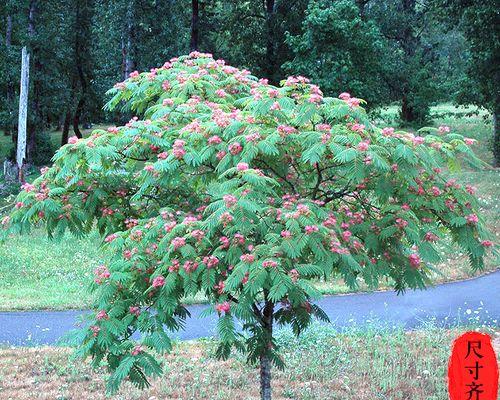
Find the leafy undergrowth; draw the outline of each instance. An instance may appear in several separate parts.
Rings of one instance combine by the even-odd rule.
[[[305,332],[301,338],[296,339],[287,331],[279,332],[278,339],[284,350],[284,356],[287,367],[283,372],[273,371],[274,399],[299,399],[303,400],[353,398],[360,400],[383,399],[401,400],[406,399],[419,399],[435,400],[447,398],[446,370],[452,342],[462,330],[458,329],[446,330],[431,327],[420,331],[406,332],[400,330],[353,332],[339,334],[329,328],[314,328]],[[197,341],[176,344],[172,353],[164,357],[164,378],[152,382],[152,387],[142,393],[127,382],[113,399],[117,400],[146,399],[152,400],[167,399],[258,399],[258,370],[238,358],[227,361],[217,361],[213,356],[215,347],[213,341]],[[38,348],[13,348],[0,350],[0,399],[104,399],[104,369],[94,373],[87,363],[68,361],[71,350],[67,348],[42,347]],[[497,353],[500,346],[500,331],[491,331]]]

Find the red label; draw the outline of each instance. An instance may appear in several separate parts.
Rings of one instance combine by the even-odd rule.
[[[467,332],[455,340],[453,346],[452,354],[450,358],[448,370],[448,384],[450,400],[497,400],[499,372],[497,359],[489,335],[476,332]]]

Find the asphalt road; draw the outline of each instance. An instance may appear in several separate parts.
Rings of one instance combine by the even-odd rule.
[[[431,323],[441,326],[447,326],[484,323],[490,326],[500,326],[500,270],[476,279],[439,285],[423,291],[410,291],[401,296],[393,292],[384,292],[364,293],[324,297],[317,302],[330,317],[332,325],[339,329],[354,327],[361,328],[380,325],[386,327],[401,326],[405,329],[412,329]],[[79,310],[63,311],[0,312],[0,345],[24,346],[56,344],[63,334],[74,328],[79,316],[89,311]],[[186,340],[214,336],[217,319],[216,315],[204,318],[198,317],[206,305],[194,305],[189,307],[192,316],[187,322],[185,330],[172,335],[181,340]]]

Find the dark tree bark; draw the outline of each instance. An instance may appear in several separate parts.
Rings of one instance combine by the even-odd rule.
[[[404,91],[402,98],[401,115],[402,120],[407,122],[411,122],[415,121],[416,117],[415,115],[413,106],[410,105],[408,101],[408,94],[406,89],[403,89]]]
[[[265,68],[266,72],[266,78],[268,78],[270,82],[274,84],[277,83],[274,78],[276,73],[276,65],[275,42],[275,17],[276,13],[275,4],[275,0],[266,0],[266,64]]]
[[[401,119],[406,122],[414,122],[417,117],[414,107],[409,100],[411,96],[409,84],[409,80],[401,83],[402,91]],[[415,51],[418,45],[418,38],[415,34],[413,25],[408,25],[403,29],[401,37],[402,37],[401,44],[402,48],[405,53],[407,60],[411,60],[415,55]],[[401,4],[404,15],[411,15],[415,14],[415,0],[403,0]]]
[[[81,115],[84,108],[85,103],[85,99],[82,94],[82,96],[79,100],[76,109],[73,119],[73,130],[75,134],[76,137],[80,138],[84,137],[83,136],[79,128]]]
[[[62,146],[68,143],[69,134],[69,130],[71,121],[71,112],[68,110],[65,115],[62,130],[61,146]]]
[[[266,348],[260,357],[260,388],[261,400],[272,400],[271,377],[271,361],[268,353],[272,348],[273,323],[274,313],[274,303],[266,299],[264,308],[262,312],[262,326],[266,336],[267,344]]]
[[[7,91],[6,95],[7,105],[9,112],[9,120],[5,127],[4,134],[7,136],[11,135],[12,125],[12,110],[14,99],[14,87],[10,79],[7,85]],[[8,56],[10,51],[12,40],[12,16],[7,14],[6,23],[6,36],[5,43]]]
[[[84,61],[85,54],[89,55],[87,50],[89,45],[91,17],[91,1],[89,0],[84,1],[78,0],[76,6],[76,16],[75,48],[74,52],[75,58],[75,67],[80,88],[80,92],[78,97],[78,101],[73,118],[73,131],[78,138],[82,138],[83,136],[79,128],[81,117],[85,106],[88,93],[88,81],[89,79],[85,70]]]
[[[192,11],[191,24],[190,47],[190,51],[197,51],[199,48],[199,0],[192,0]]]

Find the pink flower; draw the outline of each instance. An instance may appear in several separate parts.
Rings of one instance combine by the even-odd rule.
[[[159,158],[157,159],[166,159],[168,157],[168,153],[166,152],[162,152],[160,153],[159,153],[157,157]]]
[[[69,138],[68,141],[69,144],[75,144],[77,143],[79,139],[75,136],[73,136]]]
[[[268,268],[273,268],[277,267],[278,263],[276,261],[272,260],[267,260],[262,263],[263,267]]]
[[[395,221],[395,225],[400,229],[406,228],[405,227],[408,225],[408,221],[405,220],[401,218],[397,218]]]
[[[243,171],[248,170],[249,166],[247,163],[244,163],[242,162],[237,164],[237,170],[239,171]]]
[[[186,152],[184,148],[174,148],[173,150],[173,154],[175,158],[180,159],[182,159]]]
[[[18,209],[23,207],[24,205],[24,203],[22,202],[16,202],[15,207],[15,208],[19,208]]]
[[[178,159],[182,159],[186,152],[184,148],[185,142],[186,141],[178,139],[174,141],[173,148],[173,152],[174,156]]]
[[[286,238],[290,238],[292,236],[291,232],[287,230],[283,230],[282,232],[281,230],[281,237]]]
[[[194,230],[191,232],[191,236],[193,237],[199,242],[204,238],[205,234],[205,232],[201,230],[197,229],[199,230]]]
[[[440,127],[439,125],[438,132],[441,134],[445,133],[449,133],[450,132],[450,128],[449,126],[441,125]]]
[[[227,208],[229,208],[236,204],[237,202],[237,198],[233,195],[224,195],[223,197],[223,201],[224,201]]]
[[[419,136],[416,136],[412,138],[412,140],[414,145],[419,145],[424,143],[425,139],[423,137]]]
[[[224,212],[220,217],[220,221],[222,222],[224,226],[232,222],[233,220],[233,216],[228,212]]]
[[[152,286],[155,288],[162,287],[165,283],[165,279],[162,275],[158,276],[153,279]]]
[[[249,134],[245,136],[245,140],[250,143],[258,141],[261,137],[261,136],[258,132],[254,132],[254,133]]]
[[[230,239],[225,236],[224,236],[219,239],[219,240],[221,244],[222,248],[226,249],[227,248],[228,248],[230,244]]]
[[[109,133],[116,134],[120,131],[119,130],[117,127],[113,126],[112,127],[108,127],[107,130]]]
[[[216,145],[221,143],[222,141],[222,140],[219,136],[215,135],[208,139],[208,144],[211,145]]]
[[[345,92],[341,93],[338,97],[343,100],[347,100],[351,97],[349,93]]]
[[[94,280],[97,284],[101,284],[102,282],[110,277],[110,273],[108,269],[103,265],[99,265],[94,271],[95,276],[96,274],[96,278]]]
[[[230,303],[226,301],[227,302],[220,303],[215,305],[215,308],[218,313],[228,313],[230,310]]]
[[[239,154],[242,150],[243,149],[240,143],[238,142],[233,142],[235,143],[231,143],[228,147],[229,152],[233,155],[235,155]]]
[[[347,230],[343,232],[342,233],[342,239],[347,242],[348,241],[349,241],[352,235],[353,234],[349,231]]]
[[[271,106],[270,109],[274,111],[275,110],[280,110],[281,108],[280,104],[278,102],[274,102]]]
[[[130,306],[129,309],[130,314],[132,314],[136,316],[139,316],[140,314],[140,307],[136,306]]]
[[[218,152],[217,152],[216,157],[219,161],[220,160],[227,154],[224,150],[222,150]]]
[[[427,232],[425,235],[424,239],[425,241],[434,242],[438,240],[440,238],[437,235],[431,232]]]
[[[487,247],[491,247],[493,244],[493,242],[489,240],[485,240],[481,241],[482,246]]]
[[[332,215],[331,215],[323,222],[323,226],[327,227],[331,227],[335,226],[337,222],[334,216]]]
[[[347,100],[348,105],[352,108],[353,107],[358,107],[360,105],[361,101],[360,99],[353,97],[351,97],[351,98]]]
[[[109,319],[109,317],[105,310],[101,310],[97,313],[96,318],[98,320]]]
[[[441,195],[441,191],[438,187],[434,186],[431,189],[432,194],[437,197],[437,196]]]
[[[470,145],[474,145],[477,141],[475,139],[469,138],[464,138],[464,140],[465,144]]]
[[[292,281],[292,282],[296,283],[300,275],[298,271],[295,269],[291,269],[288,274],[290,277]]]
[[[186,243],[185,238],[181,237],[174,237],[176,238],[172,239],[172,242],[171,242],[174,247],[175,251],[176,250],[184,246],[185,246]]]
[[[149,164],[145,166],[144,169],[144,170],[149,172],[154,171],[154,166],[151,164]]]
[[[203,258],[203,262],[207,267],[208,269],[213,268],[218,265],[219,261],[220,260],[216,257],[212,255],[208,256],[206,256]]]
[[[368,150],[369,146],[369,143],[365,141],[362,142],[361,142],[357,145],[357,149],[360,151],[364,151]]]
[[[245,244],[245,239],[244,235],[238,233],[234,235],[234,240],[236,244],[243,245]]]
[[[113,233],[106,237],[104,241],[107,243],[109,243],[115,240],[118,236],[117,234]]]
[[[100,327],[96,325],[92,325],[91,327],[90,325],[90,329],[93,333],[93,336],[96,337],[100,331]]]
[[[478,216],[475,214],[471,214],[467,216],[466,215],[466,220],[468,224],[473,225],[477,224],[479,220]]]
[[[255,256],[252,254],[242,254],[244,255],[240,256],[240,260],[247,263],[251,263],[255,261]]]
[[[137,355],[143,351],[141,346],[139,345],[137,345],[132,349],[131,354],[132,356],[136,356]]]
[[[466,190],[469,194],[473,195],[475,193],[476,189],[476,188],[471,185],[467,184],[469,185],[466,185]]]
[[[417,268],[420,266],[421,262],[420,256],[418,254],[414,253],[413,253],[408,256],[408,257],[410,264],[413,268]]]
[[[223,98],[228,94],[222,89],[217,89],[215,93],[218,97]]]
[[[394,134],[394,128],[388,127],[384,128],[383,127],[382,134],[382,135],[387,136],[393,136]]]
[[[304,227],[306,235],[307,234],[311,234],[315,232],[318,232],[319,228],[317,226],[313,225],[309,225]]]

